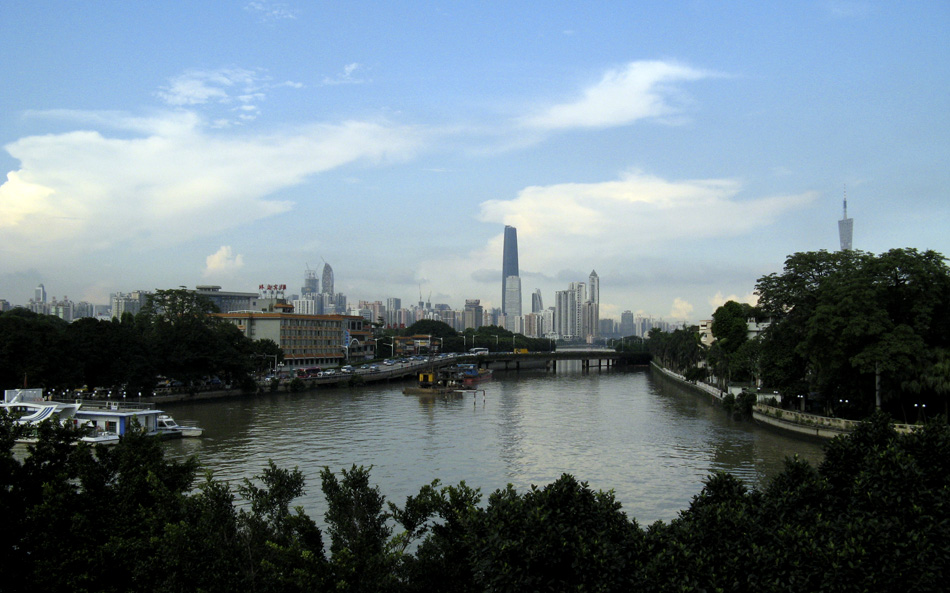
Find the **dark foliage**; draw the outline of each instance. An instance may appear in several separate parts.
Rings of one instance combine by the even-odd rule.
[[[950,429],[945,422],[930,422],[911,434],[896,434],[883,414],[876,414],[850,436],[837,438],[827,446],[826,459],[816,468],[794,458],[763,491],[751,490],[730,474],[715,473],[676,520],[643,528],[625,516],[611,492],[594,491],[570,475],[520,494],[510,487],[493,492],[483,504],[481,494],[462,483],[456,486],[425,485],[401,507],[387,502],[369,479],[369,469],[355,466],[338,475],[325,468],[320,477],[328,508],[325,518],[328,543],[313,520],[290,504],[305,491],[302,473],[270,464],[256,480],[243,482],[235,491],[209,474],[196,485],[197,463],[167,461],[160,442],[132,433],[110,448],[75,445],[76,433],[49,423],[40,426],[40,440],[25,453],[13,453],[19,427],[0,414],[0,511],[6,519],[0,534],[0,591],[54,591],[449,591],[944,591],[950,571]]]

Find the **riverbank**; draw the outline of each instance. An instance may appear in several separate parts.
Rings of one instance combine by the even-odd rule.
[[[787,433],[826,440],[848,434],[859,425],[860,421],[814,415],[757,403],[752,409],[752,417],[755,422]],[[706,384],[687,381],[684,376],[664,368],[653,362],[650,366],[666,377],[675,381],[699,394],[710,397],[714,401],[722,403],[723,392],[716,388]],[[911,432],[917,428],[915,425],[903,424],[892,424],[895,430],[902,433]]]

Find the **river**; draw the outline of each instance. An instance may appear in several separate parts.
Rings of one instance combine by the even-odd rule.
[[[785,456],[796,454],[816,464],[823,458],[821,444],[780,434],[745,421],[736,421],[706,399],[646,370],[581,370],[579,363],[558,363],[558,371],[495,372],[495,379],[482,385],[486,394],[445,400],[402,395],[403,382],[369,386],[164,405],[180,424],[196,424],[206,429],[202,438],[167,442],[167,452],[176,459],[196,454],[204,467],[213,470],[215,478],[232,482],[259,474],[271,458],[281,467],[299,467],[307,481],[307,493],[297,501],[320,524],[325,508],[318,475],[325,465],[337,472],[355,465],[372,466],[371,481],[387,499],[399,504],[432,480],[480,488],[485,496],[510,483],[521,493],[534,485],[546,485],[567,472],[596,489],[612,489],[627,515],[645,526],[657,520],[670,521],[701,491],[704,479],[714,470],[730,471],[752,487],[762,487],[783,468]]]

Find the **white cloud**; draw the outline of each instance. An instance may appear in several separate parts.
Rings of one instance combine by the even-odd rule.
[[[603,275],[602,262],[633,262],[671,250],[689,249],[689,245],[702,246],[706,240],[741,236],[775,223],[784,215],[808,205],[816,197],[810,193],[789,196],[741,197],[742,184],[732,179],[668,180],[635,171],[621,175],[618,179],[596,183],[575,183],[528,187],[509,200],[493,200],[482,203],[480,221],[498,225],[499,233],[483,246],[462,257],[436,259],[422,263],[419,270],[420,278],[438,278],[447,285],[468,286],[472,294],[484,294],[500,274],[493,264],[502,260],[504,224],[518,228],[521,273],[570,269],[584,272],[576,281],[585,281],[587,269],[594,268]],[[551,290],[563,288],[554,277],[535,281],[549,295]],[[473,277],[473,271],[487,268],[487,279]],[[673,308],[683,312],[687,305],[679,303]]]
[[[169,85],[162,88],[157,95],[167,104],[173,106],[184,106],[217,102],[229,102],[232,98],[232,91],[235,87],[245,96],[259,87],[258,74],[249,70],[238,68],[227,68],[215,70],[190,70],[176,77],[169,80]]]
[[[244,9],[250,12],[254,12],[260,15],[264,21],[293,19],[297,19],[297,11],[289,7],[286,3],[272,2],[261,0],[255,0],[245,4]]]
[[[710,73],[673,62],[655,61],[634,61],[622,68],[606,72],[598,83],[584,90],[582,96],[573,101],[552,106],[538,113],[522,118],[521,123],[527,127],[551,130],[574,128],[599,128],[631,124],[637,120],[671,116],[680,112],[680,108],[674,104],[678,93],[672,83],[696,80],[714,76]]]
[[[692,304],[680,298],[675,298],[669,315],[671,319],[680,320],[685,320],[689,319],[693,312],[694,308]]]
[[[222,274],[230,274],[242,268],[244,264],[242,254],[233,255],[231,246],[221,246],[218,251],[206,257],[206,268],[203,275],[207,277]]]
[[[724,296],[722,292],[718,291],[708,302],[712,310],[717,309],[729,301],[733,301],[739,303],[747,303],[753,306],[756,306],[758,302],[758,296],[753,293],[749,293],[743,296],[739,296],[735,294]]]
[[[238,121],[247,121],[257,117],[249,115],[248,110],[260,111],[257,104],[265,100],[267,91],[277,88],[303,88],[302,84],[289,81],[278,83],[271,83],[269,78],[264,72],[239,68],[223,68],[212,70],[189,70],[169,80],[168,84],[157,92],[158,97],[167,105],[173,107],[191,107],[202,106],[209,109],[216,105],[240,104],[230,110],[238,112]],[[225,127],[236,122],[221,119],[217,127]]]
[[[112,121],[117,125],[126,124],[120,137],[110,137],[98,131],[80,131],[22,138],[5,146],[8,153],[22,163],[18,170],[9,172],[0,188],[0,250],[7,265],[23,268],[66,257],[80,258],[96,250],[128,243],[144,248],[173,244],[242,226],[259,219],[288,211],[293,204],[268,197],[273,193],[302,183],[307,177],[362,159],[406,158],[422,143],[416,130],[377,123],[353,121],[336,124],[311,124],[281,134],[261,135],[219,134],[204,127],[196,115],[182,112],[151,118],[124,117]]]
[[[361,67],[361,65],[357,63],[351,63],[344,66],[342,74],[340,74],[334,77],[325,77],[323,80],[323,84],[327,86],[345,84],[361,84],[367,81],[354,75]]]

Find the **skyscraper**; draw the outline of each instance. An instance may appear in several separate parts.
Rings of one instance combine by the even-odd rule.
[[[34,301],[37,303],[47,303],[47,293],[44,284],[40,284],[35,288],[34,295]]]
[[[316,276],[316,272],[308,267],[305,271],[304,285],[301,290],[302,299],[309,300],[314,299],[319,292],[318,285],[318,280]]]
[[[330,265],[325,262],[322,275],[323,294],[334,295],[334,284],[333,271]]]
[[[506,278],[505,287],[505,300],[507,309],[505,313],[506,323],[506,330],[515,331],[513,328],[522,314],[521,297],[521,282],[519,276],[510,276]]]
[[[517,234],[516,228],[511,226],[506,225],[504,231],[503,263],[502,278],[502,314],[521,316],[520,305],[521,305],[520,290],[520,279],[518,286],[518,296],[517,301],[518,311],[513,310],[509,311],[508,304],[508,279],[513,276],[519,277]]]
[[[599,305],[599,277],[594,269],[589,276],[588,290],[589,289],[588,305],[585,315],[587,319],[586,324],[587,324],[588,334],[591,338],[596,338],[600,332]]]
[[[537,313],[541,312],[544,310],[543,306],[541,290],[537,289],[532,295],[532,306],[531,313]]]
[[[843,205],[843,218],[838,221],[840,246],[840,250],[852,250],[853,219],[847,217],[847,200],[846,189],[845,191]]]
[[[594,269],[589,276],[589,281],[588,285],[589,291],[589,296],[588,300],[593,303],[599,304],[599,277]]]

